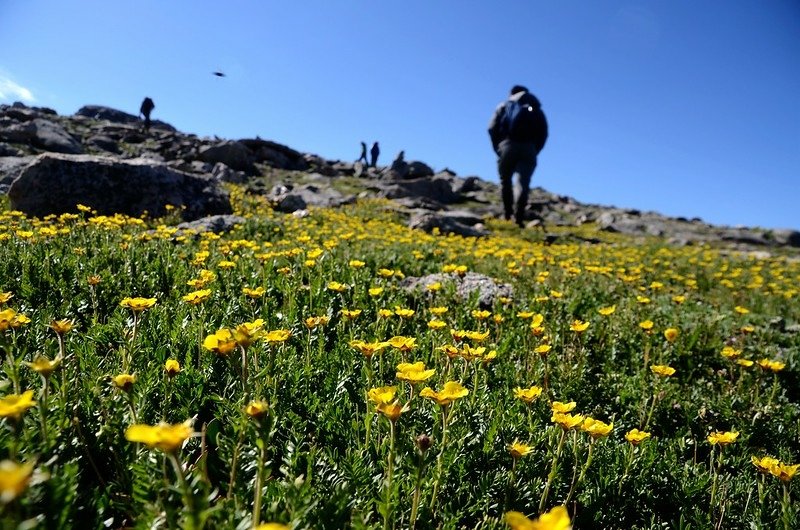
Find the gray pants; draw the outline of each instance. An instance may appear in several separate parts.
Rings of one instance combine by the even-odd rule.
[[[506,219],[514,218],[517,224],[522,225],[525,219],[525,211],[528,201],[531,178],[536,167],[538,150],[535,144],[527,142],[516,142],[505,140],[498,145],[498,170],[501,184],[504,209]],[[513,173],[519,174],[519,182],[521,190],[516,202],[516,210],[514,206]]]

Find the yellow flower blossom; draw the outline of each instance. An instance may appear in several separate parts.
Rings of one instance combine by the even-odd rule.
[[[534,347],[534,352],[541,355],[545,355],[550,352],[552,348],[550,344],[544,343],[546,344],[541,344],[535,348]]]
[[[269,406],[267,402],[263,400],[252,400],[245,408],[245,413],[249,416],[257,420],[261,418],[266,415],[269,410]]]
[[[276,329],[278,330],[273,330],[266,333],[263,338],[270,344],[275,343],[282,343],[287,341],[291,336],[291,331],[287,329]]]
[[[539,396],[540,396],[543,390],[542,387],[536,386],[535,385],[527,388],[516,387],[513,391],[515,397],[525,402],[526,403],[530,403],[534,400]]]
[[[420,396],[434,401],[441,406],[447,406],[456,400],[464,397],[469,394],[469,390],[462,386],[460,382],[453,381],[449,381],[444,384],[442,391],[437,392],[429,387],[425,387],[420,393]]]
[[[553,401],[551,404],[551,408],[552,412],[557,413],[566,413],[570,412],[576,408],[576,402],[571,402],[565,403],[557,401]]]
[[[381,295],[383,293],[384,289],[383,287],[373,287],[368,289],[368,293],[370,297],[377,297]]]
[[[736,359],[736,363],[741,366],[747,368],[751,367],[755,364],[754,361],[747,359],[739,358],[741,359]]]
[[[408,352],[412,350],[416,347],[416,338],[403,336],[394,336],[387,341],[390,346],[399,350],[403,352]]]
[[[448,307],[438,306],[437,307],[433,307],[428,310],[435,316],[441,316],[448,312]]]
[[[667,341],[671,343],[674,343],[680,335],[680,331],[678,329],[674,328],[669,328],[664,331],[664,336]]]
[[[382,403],[377,406],[377,411],[384,415],[388,419],[392,422],[396,422],[400,416],[404,409],[397,400],[391,403]]]
[[[232,331],[231,329],[223,328],[213,334],[206,337],[203,342],[203,347],[206,349],[222,355],[227,355],[235,349],[237,343]]]
[[[33,399],[33,390],[28,390],[20,394],[10,394],[0,399],[0,417],[9,418],[16,421],[30,408],[35,406],[36,402]]]
[[[113,377],[112,381],[115,387],[125,392],[130,392],[137,379],[136,375],[130,374],[120,374]]]
[[[53,320],[49,326],[55,333],[59,335],[63,335],[71,331],[74,327],[74,323],[70,320]]]
[[[398,363],[396,377],[401,380],[411,383],[419,383],[431,378],[435,373],[435,369],[430,369],[426,370],[423,362],[419,361],[414,363]]]
[[[580,333],[584,331],[589,328],[590,324],[589,322],[585,322],[575,319],[570,325],[570,329],[575,332]]]
[[[551,421],[559,425],[564,429],[567,430],[575,428],[581,425],[584,420],[584,416],[580,414],[573,415],[568,413],[562,413],[554,412],[551,417]]]
[[[596,439],[607,436],[613,429],[613,423],[607,424],[599,420],[596,420],[590,417],[586,417],[580,427],[583,431],[588,433],[592,438]]]
[[[616,306],[614,305],[610,305],[612,306],[602,307],[598,309],[598,313],[604,316],[608,316],[612,315],[615,311],[616,310]]]
[[[744,315],[749,314],[750,310],[742,306],[736,306],[734,307],[734,311],[739,314]]]
[[[210,297],[211,293],[211,289],[201,289],[189,293],[183,296],[182,300],[192,305],[199,305],[205,301]]]
[[[368,391],[368,396],[371,401],[377,405],[392,403],[395,399],[397,388],[396,386],[385,386],[381,387],[373,388]]]
[[[435,319],[433,319],[429,321],[428,320],[427,327],[433,330],[439,330],[443,329],[447,327],[447,323],[441,320]]]
[[[3,460],[0,464],[0,503],[7,504],[15,499],[25,491],[30,481],[34,468],[34,463],[30,462],[23,464],[19,464],[10,460]]]
[[[159,449],[167,453],[175,453],[192,434],[191,419],[185,422],[171,425],[163,423],[153,426],[142,424],[136,424],[127,428],[125,432],[125,438],[129,441],[133,442],[144,443],[149,449]]]
[[[766,358],[756,361],[756,362],[763,370],[777,373],[781,371],[785,368],[785,363],[778,361],[774,361]]]
[[[332,281],[327,284],[327,289],[336,292],[340,293],[343,292],[349,288],[350,287],[346,285],[339,282],[333,281]]]
[[[640,444],[643,441],[651,437],[651,433],[634,428],[625,434],[625,439],[631,444],[635,446]]]
[[[531,453],[533,449],[529,444],[520,443],[517,439],[509,445],[508,449],[513,459],[518,459]]]
[[[362,314],[363,311],[360,309],[352,309],[354,310],[346,309],[342,309],[340,312],[343,317],[349,320],[353,320]],[[325,323],[327,324],[327,320]]]
[[[725,346],[720,352],[722,356],[729,359],[733,359],[737,358],[741,355],[742,351],[734,348],[730,346]]]
[[[377,342],[367,343],[361,340],[354,340],[350,341],[349,345],[364,355],[365,357],[370,358],[376,353],[380,352],[380,351],[389,346],[389,342]]]
[[[177,360],[173,359],[168,359],[165,363],[165,371],[168,377],[172,378],[179,373],[181,369],[180,364]]]
[[[153,307],[156,303],[156,298],[130,297],[126,297],[121,301],[120,306],[130,309],[135,313],[142,312]]]
[[[675,369],[669,366],[665,365],[651,365],[650,370],[655,374],[665,377],[671,377],[676,371]]]
[[[49,377],[55,369],[57,369],[61,362],[60,357],[52,361],[43,356],[37,356],[33,362],[24,362],[24,364],[45,378]]]
[[[258,299],[264,296],[266,289],[261,286],[255,288],[243,287],[242,290],[242,294],[251,299]]]
[[[728,445],[736,441],[740,433],[735,431],[725,432],[717,431],[712,433],[707,437],[707,441],[711,444],[714,445],[718,444],[722,446]]]
[[[649,331],[653,329],[654,323],[650,320],[646,320],[639,323],[639,327],[643,330],[645,331]]]
[[[522,513],[514,511],[507,512],[505,515],[505,521],[512,530],[571,530],[571,523],[566,506],[559,506],[543,514],[537,520],[532,520],[528,518]]]

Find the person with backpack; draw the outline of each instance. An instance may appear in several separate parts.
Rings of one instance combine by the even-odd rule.
[[[530,187],[530,181],[537,164],[537,156],[544,146],[548,136],[548,124],[538,99],[523,86],[515,85],[511,90],[509,99],[499,104],[489,124],[489,133],[493,148],[498,157],[498,169],[501,185],[505,219],[509,220],[513,217],[518,226],[523,228]],[[520,194],[514,206],[513,176],[516,172],[519,176]]]
[[[378,158],[380,153],[380,149],[377,141],[373,143],[373,144],[370,151],[371,159],[370,163],[371,167],[376,167]]]
[[[153,100],[149,97],[145,97],[140,107],[140,115],[144,115],[144,130],[148,132],[150,127],[151,123],[150,115],[152,111],[155,107]]]

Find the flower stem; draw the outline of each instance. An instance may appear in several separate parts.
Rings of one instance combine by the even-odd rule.
[[[543,513],[545,504],[548,496],[550,487],[556,475],[558,461],[560,457],[567,431],[562,429],[561,436],[555,453],[552,462],[551,467],[539,505],[539,513]]]
[[[199,515],[195,509],[193,496],[181,464],[174,453],[169,453],[169,457],[182,488],[185,506],[189,513],[192,523],[192,528],[195,530],[200,530],[200,524]]]

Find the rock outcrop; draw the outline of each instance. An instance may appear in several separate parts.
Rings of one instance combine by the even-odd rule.
[[[232,209],[227,195],[213,178],[185,173],[142,159],[124,160],[88,155],[69,155],[45,154],[38,157],[23,169],[8,191],[11,207],[36,217],[77,211],[77,204],[89,206],[100,214],[109,215],[117,213],[139,216],[146,212],[155,216],[164,215],[168,204],[181,208],[184,220],[191,220],[210,215],[231,213]]]
[[[301,216],[308,214],[308,207],[337,207],[363,197],[390,198],[409,226],[426,231],[478,237],[489,234],[482,221],[502,215],[499,186],[475,176],[461,177],[446,168],[437,172],[423,161],[407,161],[402,151],[388,167],[372,168],[361,163],[331,160],[258,137],[235,140],[204,138],[179,132],[171,125],[154,119],[150,131],[142,131],[142,121],[134,114],[100,105],[85,105],[73,116],[60,116],[51,109],[16,104],[0,106],[0,193],[6,193],[23,174],[26,179],[13,187],[12,204],[36,215],[66,211],[81,203],[94,206],[98,211],[158,214],[165,203],[186,206],[184,213],[187,218],[226,213],[231,208],[218,183],[243,184],[248,193],[265,195],[276,210]],[[800,233],[796,230],[768,230],[755,228],[714,226],[697,219],[672,218],[651,212],[582,203],[572,198],[534,187],[531,192],[525,220],[528,227],[595,225],[598,231],[644,238],[657,237],[676,245],[719,244],[735,248],[800,247]],[[136,185],[125,184],[118,175],[135,175]],[[92,155],[84,159],[51,155]],[[45,189],[54,182],[64,187]],[[552,239],[553,234],[545,234],[545,242]],[[50,153],[44,159],[35,156]]]

